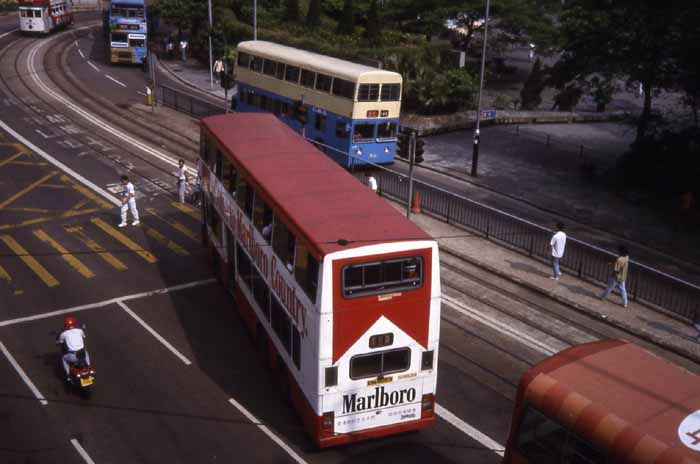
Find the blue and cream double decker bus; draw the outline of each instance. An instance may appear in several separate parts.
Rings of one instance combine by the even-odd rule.
[[[147,55],[147,24],[145,0],[116,0],[111,2],[107,11],[105,21],[107,41],[111,63],[123,63],[140,64]]]
[[[238,85],[234,108],[241,112],[271,112],[308,139],[318,143],[325,152],[342,165],[347,167],[356,164],[392,162],[395,154],[400,111],[402,78],[400,74],[264,41],[248,41],[239,43],[235,75]]]

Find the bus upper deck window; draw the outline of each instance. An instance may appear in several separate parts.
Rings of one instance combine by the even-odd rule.
[[[270,76],[274,76],[276,71],[277,64],[278,63],[272,60],[265,59],[263,69],[263,73],[266,75]]]
[[[250,57],[251,56],[246,53],[240,52],[238,55],[238,59],[237,63],[239,67],[246,68],[250,67],[249,66],[250,61]]]
[[[334,78],[332,85],[332,94],[338,96],[350,99],[354,99],[355,88],[355,84],[352,82],[337,78]]]
[[[261,72],[262,70],[263,59],[262,58],[253,56],[251,60],[250,67],[250,69],[256,72]]]
[[[286,65],[284,63],[278,62],[276,67],[276,71],[275,76],[277,79],[284,80],[285,72],[285,67]]]
[[[381,88],[381,101],[400,101],[400,96],[401,84],[396,83],[394,84],[383,84]]]
[[[330,76],[319,73],[317,75],[315,89],[324,92],[330,92],[331,88],[332,79]]]
[[[379,92],[380,84],[360,84],[359,86],[357,98],[358,101],[377,101],[379,97]]]
[[[316,73],[313,73],[315,72],[304,69],[302,69],[301,74],[301,85],[306,86],[304,87],[314,88],[315,81],[316,77]]]
[[[297,83],[299,82],[300,68],[293,66],[288,65],[286,66],[285,75],[285,80],[290,82]]]

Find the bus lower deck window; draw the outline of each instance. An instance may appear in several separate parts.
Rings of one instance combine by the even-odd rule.
[[[423,260],[420,256],[382,261],[378,261],[344,266],[342,271],[343,295],[348,298],[387,293],[402,290],[409,290],[422,287],[423,281]]]
[[[349,137],[349,130],[348,123],[344,121],[337,121],[336,124],[336,136],[339,138],[344,139]]]
[[[350,362],[350,378],[355,380],[405,371],[410,368],[410,348],[402,348],[367,354],[354,356]]]
[[[127,43],[128,41],[128,35],[125,33],[112,33],[111,36],[111,41],[114,42],[123,43]]]
[[[375,136],[374,134],[375,130],[375,124],[359,124],[354,127],[353,138],[353,143],[364,142],[368,142],[373,140]]]
[[[129,46],[139,48],[144,47],[144,39],[129,39]]]
[[[392,139],[396,138],[397,128],[398,130],[398,124],[394,122],[387,122],[385,123],[381,123],[377,125],[377,138],[382,139]]]
[[[316,130],[323,132],[325,131],[326,127],[326,125],[327,117],[319,113],[315,113],[315,126]]]

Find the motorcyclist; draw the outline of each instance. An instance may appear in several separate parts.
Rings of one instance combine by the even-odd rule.
[[[84,342],[86,335],[82,329],[76,327],[77,323],[74,317],[69,316],[64,319],[64,329],[57,339],[56,343],[62,345],[64,354],[62,360],[63,365],[67,379],[70,381],[69,366],[82,360],[89,367],[90,361]]]

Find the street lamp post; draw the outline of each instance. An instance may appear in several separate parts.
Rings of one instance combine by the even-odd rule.
[[[473,144],[473,152],[470,176],[477,177],[477,172],[479,152],[481,109],[481,105],[484,79],[485,61],[486,53],[487,35],[489,16],[490,4],[490,0],[486,0],[486,9],[484,27],[480,75],[480,82],[477,105],[476,122]]]
[[[254,0],[253,5],[253,39],[257,41],[257,0]]]
[[[208,8],[209,30],[208,38],[209,46],[209,65],[210,83],[210,87],[213,89],[214,86],[213,73],[212,36],[213,23],[212,16],[212,5],[211,0],[208,0]]]

